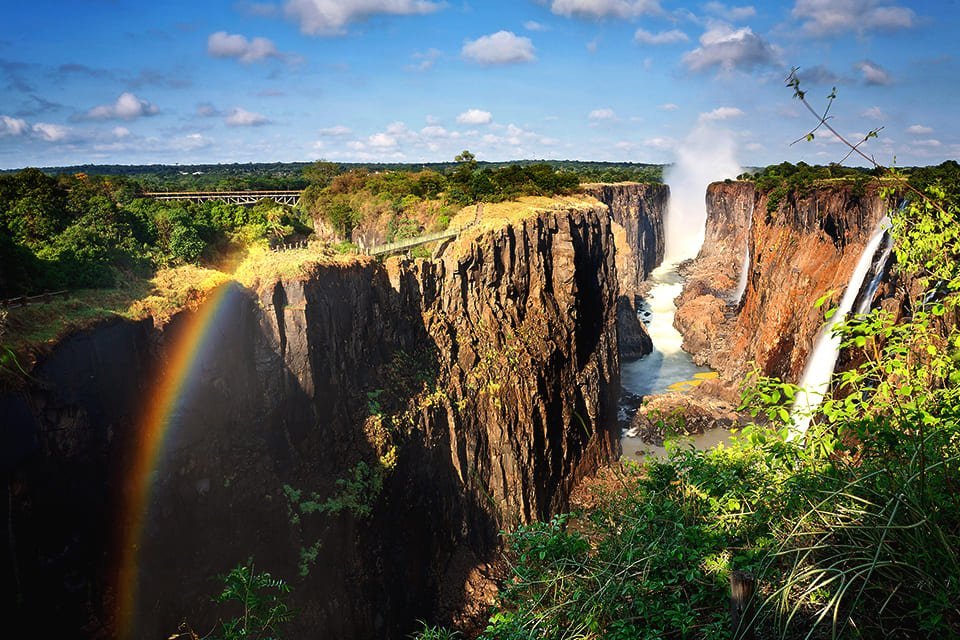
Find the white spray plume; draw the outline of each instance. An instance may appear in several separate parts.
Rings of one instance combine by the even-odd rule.
[[[666,170],[664,179],[670,188],[670,198],[666,220],[666,236],[664,264],[675,264],[696,256],[704,240],[706,219],[706,188],[711,182],[735,177],[741,173],[741,168],[735,158],[735,143],[733,135],[729,130],[718,128],[712,122],[717,118],[701,117],[699,124],[676,149],[676,162]]]

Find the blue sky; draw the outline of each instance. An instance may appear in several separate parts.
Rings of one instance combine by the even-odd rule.
[[[840,160],[846,152],[827,136],[790,146],[815,124],[783,84],[790,67],[797,66],[813,104],[822,105],[832,86],[839,88],[832,124],[855,139],[875,127],[885,127],[866,148],[881,164],[929,164],[960,156],[960,131],[955,123],[960,94],[960,4],[955,0],[787,0],[748,4],[659,0],[304,0],[248,1],[38,0],[4,7],[0,36],[0,168],[98,163],[132,164],[273,161],[445,161],[467,148],[484,161],[529,158],[670,162],[690,138],[719,134],[732,143],[742,166],[801,160],[822,163]]]

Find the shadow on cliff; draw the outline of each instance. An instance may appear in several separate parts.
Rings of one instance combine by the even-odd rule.
[[[287,579],[295,587],[290,601],[298,611],[293,637],[404,637],[418,619],[437,619],[440,599],[456,598],[476,560],[496,545],[497,525],[472,491],[466,491],[452,465],[446,411],[427,408],[430,428],[399,436],[397,463],[373,502],[372,517],[318,514],[295,522],[283,485],[330,498],[359,462],[376,464],[381,453],[363,425],[371,413],[370,397],[392,381],[397,363],[414,358],[424,373],[437,370],[436,347],[412,303],[391,287],[382,269],[369,268],[319,274],[311,283],[277,287],[263,298],[230,284],[186,377],[165,431],[162,452],[150,470],[152,491],[141,536],[131,541],[120,532],[143,405],[175,356],[169,351],[189,329],[192,313],[181,313],[160,332],[145,323],[115,323],[68,338],[34,372],[44,386],[0,398],[5,418],[3,434],[4,460],[9,499],[4,501],[3,608],[12,629],[46,637],[113,637],[120,589],[115,574],[121,545],[138,544],[139,589],[133,637],[156,637],[174,632],[183,619],[202,633],[214,626],[218,614],[211,600],[222,585],[214,578],[253,556],[257,568]],[[307,575],[300,578],[301,550],[317,543],[319,552]],[[402,398],[393,397],[383,409],[401,411]]]

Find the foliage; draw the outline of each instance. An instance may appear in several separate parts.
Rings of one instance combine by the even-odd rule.
[[[459,632],[440,627],[428,625],[426,622],[418,621],[422,628],[418,631],[410,636],[414,640],[456,640],[462,637]]]
[[[224,586],[221,592],[214,600],[235,615],[227,620],[221,619],[214,631],[203,637],[203,640],[282,640],[281,627],[293,619],[295,613],[285,602],[292,588],[284,580],[275,578],[269,572],[257,572],[252,556],[246,563],[239,564],[226,575],[220,576]],[[180,628],[180,632],[171,636],[171,640],[178,638],[201,639],[185,622]]]
[[[768,194],[767,204],[768,212],[773,213],[783,201],[792,195],[805,195],[816,185],[831,184],[847,184],[852,186],[855,195],[863,195],[867,181],[878,174],[875,171],[848,167],[834,163],[826,166],[810,165],[801,161],[795,165],[788,162],[772,165],[753,172],[747,172],[738,176],[738,180],[750,180],[754,182],[758,191]]]
[[[745,386],[744,408],[763,418],[762,426],[748,426],[728,447],[706,452],[675,451],[666,462],[653,462],[620,478],[622,486],[589,511],[523,527],[506,536],[514,567],[483,638],[730,638],[727,604],[729,571],[739,569],[755,574],[759,585],[751,624],[762,637],[960,637],[960,307],[960,208],[936,183],[892,215],[901,308],[852,317],[837,326],[849,368],[834,375],[834,392],[817,408],[804,438],[796,437],[793,415],[797,386],[756,376]]]
[[[31,294],[44,290],[112,287],[127,274],[145,276],[155,269],[186,264],[220,263],[225,257],[274,239],[294,234],[306,235],[312,232],[299,212],[268,199],[250,207],[214,202],[187,204],[138,198],[139,187],[128,180],[76,174],[51,177],[33,168],[16,173],[0,175],[0,296]]]

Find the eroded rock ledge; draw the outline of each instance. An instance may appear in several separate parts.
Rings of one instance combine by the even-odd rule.
[[[611,216],[605,207],[590,205],[537,213],[480,233],[448,250],[440,261],[367,260],[335,265],[314,264],[297,277],[267,280],[256,290],[227,285],[171,421],[162,454],[152,473],[152,499],[139,547],[140,595],[135,628],[141,637],[171,633],[185,617],[199,630],[213,623],[211,578],[254,555],[259,567],[292,580],[298,617],[291,637],[399,638],[413,630],[419,618],[468,628],[483,611],[482,597],[501,530],[566,509],[572,484],[620,451],[615,429],[619,374],[616,334],[618,283]],[[118,518],[144,404],[174,359],[174,347],[194,316],[185,311],[160,330],[148,322],[115,322],[69,338],[32,372],[35,382],[27,391],[0,397],[0,413],[17,421],[4,432],[4,446],[15,437],[18,454],[5,470],[9,476],[19,593],[24,603],[17,618],[31,621],[31,634],[55,637],[110,634],[116,629],[114,565],[121,542]],[[343,479],[366,481],[367,515],[346,509],[326,514],[299,514],[287,488],[321,500],[344,495]],[[375,471],[383,488],[371,490]]]
[[[736,396],[736,383],[754,364],[765,374],[796,382],[802,373],[805,362],[823,322],[823,310],[815,308],[815,300],[832,290],[841,295],[878,221],[893,204],[871,187],[859,194],[849,185],[819,186],[770,206],[767,195],[756,191],[752,182],[726,181],[708,186],[706,242],[697,259],[687,267],[688,280],[681,297],[675,323],[684,336],[684,348],[693,354],[696,361],[720,371],[724,380],[704,385],[704,391],[724,391],[726,397]],[[742,299],[734,299],[744,255],[749,250],[750,260]]]

